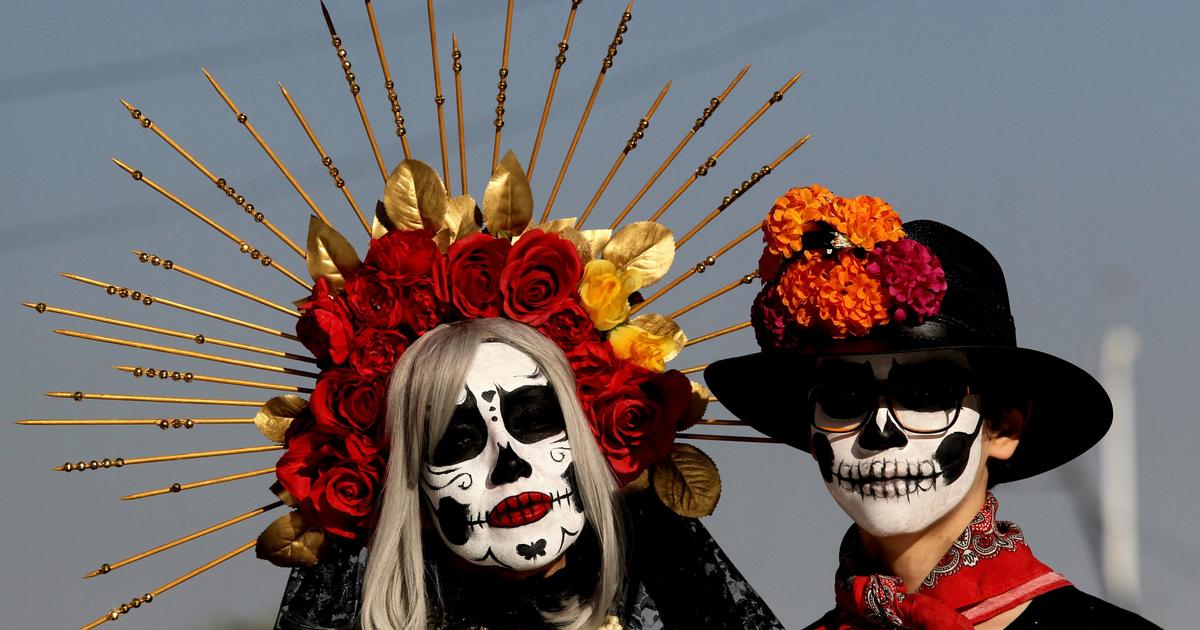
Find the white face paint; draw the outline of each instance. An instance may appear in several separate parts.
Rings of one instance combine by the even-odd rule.
[[[431,459],[423,464],[421,487],[441,538],[453,552],[472,563],[521,571],[540,569],[557,559],[576,540],[584,526],[585,518],[574,480],[573,458],[557,396],[533,358],[500,341],[481,344],[467,372],[465,387],[448,426]]]
[[[816,425],[811,427],[813,458],[818,462],[829,493],[860,528],[877,537],[920,532],[956,507],[965,497],[978,476],[982,454],[982,422],[978,396],[965,390],[966,363],[962,353],[940,352],[888,355],[830,360],[820,366],[818,381],[826,383],[814,389],[809,403]],[[841,431],[835,429],[851,427],[866,416],[867,420],[857,429]],[[887,397],[896,413],[889,412]]]

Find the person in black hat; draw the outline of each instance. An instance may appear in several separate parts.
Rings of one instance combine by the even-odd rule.
[[[814,185],[793,189],[777,200],[764,223],[765,250],[759,266],[763,285],[750,314],[762,352],[715,362],[704,373],[709,388],[729,410],[757,430],[811,454],[832,497],[854,522],[843,540],[835,585],[837,606],[811,628],[911,628],[1156,627],[1145,619],[1082,592],[1034,557],[1019,527],[997,519],[992,486],[1036,475],[1068,462],[1098,442],[1112,423],[1112,406],[1102,386],[1084,370],[1049,354],[1018,347],[1002,269],[982,244],[934,220],[903,223],[889,204],[876,197],[843,198]]]

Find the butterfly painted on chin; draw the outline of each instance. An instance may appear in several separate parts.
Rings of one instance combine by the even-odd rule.
[[[525,560],[532,560],[536,557],[546,555],[546,539],[540,539],[535,542],[530,544],[518,544],[516,550]]]

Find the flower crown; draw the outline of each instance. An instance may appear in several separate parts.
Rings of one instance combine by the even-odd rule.
[[[837,339],[865,336],[878,327],[890,325],[913,326],[938,313],[947,287],[944,270],[936,256],[923,244],[905,237],[901,220],[891,205],[877,196],[839,197],[818,183],[802,188],[793,188],[775,201],[763,224],[765,247],[758,267],[763,286],[752,307],[752,321],[761,347],[787,351],[816,336]]]

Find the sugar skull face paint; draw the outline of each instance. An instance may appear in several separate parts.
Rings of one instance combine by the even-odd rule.
[[[879,537],[922,531],[957,506],[964,499],[980,471],[982,455],[982,424],[978,396],[970,390],[966,360],[960,353],[948,352],[888,355],[830,360],[819,366],[817,383],[807,400],[812,416],[811,449],[829,492],[842,509],[865,531]]]
[[[502,342],[482,343],[467,371],[465,386],[445,432],[422,467],[422,489],[439,535],[454,553],[475,564],[525,571],[541,568],[556,560],[578,538],[586,520],[575,484],[572,451],[566,433],[563,413],[555,391],[532,358]]]

